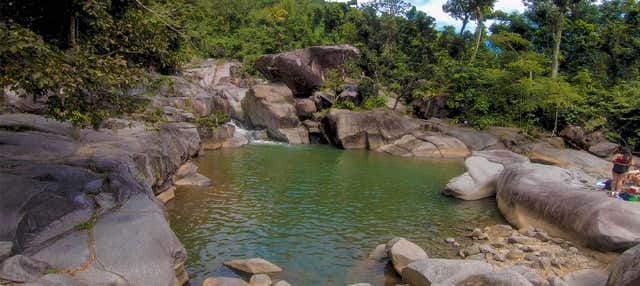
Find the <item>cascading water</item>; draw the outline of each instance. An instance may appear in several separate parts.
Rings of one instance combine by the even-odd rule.
[[[262,130],[248,130],[240,126],[238,122],[231,120],[228,124],[234,127],[235,129],[234,137],[245,139],[251,144],[287,144],[285,143],[271,140],[266,136],[266,132]]]

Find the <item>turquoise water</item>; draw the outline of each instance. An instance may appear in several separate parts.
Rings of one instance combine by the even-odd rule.
[[[262,257],[281,266],[285,271],[274,278],[285,279],[294,285],[344,285],[357,282],[367,282],[376,285],[394,285],[398,278],[383,264],[365,259],[370,250],[396,236],[406,237],[421,246],[433,257],[451,257],[456,251],[442,242],[443,238],[450,236],[459,237],[466,226],[481,226],[504,222],[497,210],[493,199],[471,202],[466,202],[442,196],[439,192],[449,179],[464,172],[462,161],[439,161],[404,158],[366,151],[345,151],[326,146],[251,145],[241,148],[207,152],[195,160],[201,173],[214,180],[214,186],[206,189],[181,189],[176,192],[176,199],[168,204],[171,225],[189,253],[187,268],[191,278],[191,285],[199,286],[207,276],[238,276],[222,265],[223,261],[241,258]]]

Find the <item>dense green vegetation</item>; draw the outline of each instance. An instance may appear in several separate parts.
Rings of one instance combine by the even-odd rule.
[[[585,0],[526,0],[527,10],[524,14],[494,11],[494,0],[449,0],[444,10],[465,24],[475,22],[478,28],[474,32],[447,27],[436,29],[434,19],[402,0],[378,0],[356,7],[355,3],[330,3],[319,0],[79,0],[49,1],[37,0],[9,1],[0,2],[0,85],[16,85],[34,94],[51,96],[49,116],[72,120],[79,125],[95,125],[104,118],[122,112],[130,112],[134,105],[126,90],[145,79],[142,70],[149,69],[171,74],[192,57],[217,57],[238,58],[247,63],[247,73],[255,73],[251,65],[260,55],[315,45],[350,43],[360,48],[362,56],[359,64],[367,78],[399,95],[406,103],[415,98],[446,94],[454,118],[477,127],[492,125],[517,126],[555,131],[568,124],[579,124],[590,130],[604,130],[611,139],[640,148],[640,2],[633,0],[606,0],[599,4]],[[496,23],[487,27],[486,19],[496,19]]]

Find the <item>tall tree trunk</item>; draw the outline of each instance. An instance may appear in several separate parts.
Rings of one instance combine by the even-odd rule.
[[[474,62],[475,59],[481,43],[481,41],[483,30],[483,14],[480,12],[478,12],[477,20],[476,39],[476,44],[472,54],[470,62]]]
[[[464,32],[469,21],[469,15],[466,15],[464,19],[463,18],[462,26],[460,30],[460,34],[461,36]]]
[[[69,19],[68,34],[68,48],[75,48],[77,45],[77,18],[75,15],[71,15]]]
[[[559,69],[559,62],[560,48],[562,36],[563,26],[564,17],[561,15],[559,17],[559,21],[556,27],[554,35],[554,47],[553,56],[552,73],[551,77],[553,78],[557,78],[558,77]]]

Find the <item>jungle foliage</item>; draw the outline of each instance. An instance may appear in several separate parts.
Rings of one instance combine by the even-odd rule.
[[[607,0],[597,3],[587,0],[525,0],[525,13],[506,13],[495,10],[493,0],[448,0],[443,9],[465,25],[473,23],[478,28],[457,30],[453,27],[436,28],[435,19],[403,0],[376,0],[360,6],[354,1],[339,3],[316,0],[71,0],[58,1],[26,0],[21,1],[7,0],[0,3],[0,84],[21,88],[32,94],[51,96],[49,115],[61,119],[71,119],[78,125],[96,125],[101,119],[122,112],[130,112],[132,99],[126,91],[144,79],[145,69],[170,74],[180,70],[180,66],[195,57],[221,57],[242,59],[252,74],[251,65],[260,55],[310,46],[349,43],[359,47],[362,57],[358,64],[367,79],[394,92],[404,101],[446,94],[453,118],[479,128],[490,125],[515,126],[555,131],[569,124],[579,124],[590,130],[603,130],[613,139],[640,149],[640,3],[635,0]],[[486,20],[496,20],[488,27]]]

